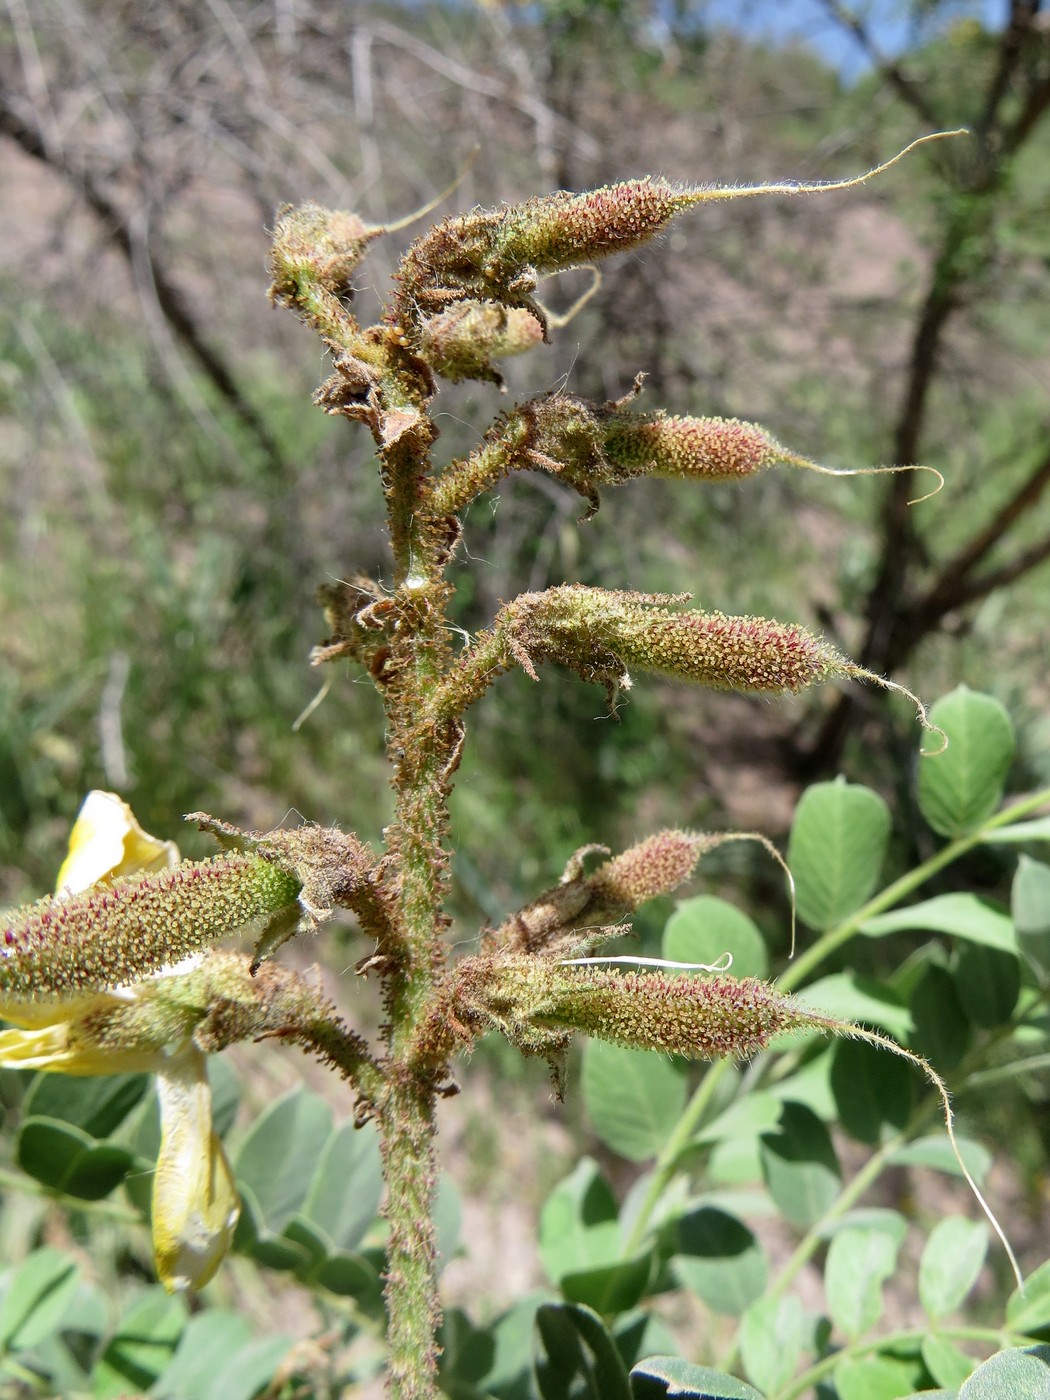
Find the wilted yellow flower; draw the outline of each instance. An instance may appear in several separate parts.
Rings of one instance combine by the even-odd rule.
[[[213,1124],[205,1056],[192,1041],[193,1012],[167,1020],[168,1039],[159,1039],[163,1016],[135,1028],[134,1007],[155,998],[160,982],[189,972],[197,958],[161,970],[148,982],[73,998],[11,1002],[0,998],[0,1016],[21,1028],[0,1031],[0,1067],[80,1075],[150,1072],[155,1075],[161,1120],[161,1143],[154,1179],[152,1214],[155,1263],[159,1279],[169,1291],[203,1287],[214,1274],[230,1246],[239,1213],[239,1202],[233,1173]],[[127,804],[114,794],[94,790],[82,805],[56,885],[59,900],[111,882],[117,877],[170,869],[178,863],[177,847],[143,832]]]

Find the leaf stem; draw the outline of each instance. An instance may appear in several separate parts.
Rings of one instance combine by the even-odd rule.
[[[914,1347],[920,1344],[930,1333],[930,1329],[904,1329],[872,1341],[858,1342],[846,1346],[823,1358],[807,1371],[770,1395],[766,1400],[793,1400],[815,1386],[845,1359],[857,1359],[874,1353]],[[1015,1333],[1006,1328],[954,1327],[936,1326],[936,1335],[953,1340],[989,1343],[999,1351],[1007,1347],[1037,1344],[1039,1339],[1024,1333]]]
[[[703,1121],[723,1080],[732,1068],[732,1062],[726,1058],[710,1065],[657,1158],[644,1196],[629,1233],[621,1248],[621,1258],[628,1258],[639,1248],[655,1208],[678,1168],[678,1159]]]
[[[934,874],[952,863],[984,840],[987,833],[1010,823],[1050,802],[1050,787],[1027,796],[1007,807],[985,822],[975,831],[952,841],[925,862],[900,877],[835,927],[827,931],[787,969],[779,979],[778,986],[783,992],[798,987],[822,962],[831,953],[848,941],[870,919],[891,908],[919,887]]]

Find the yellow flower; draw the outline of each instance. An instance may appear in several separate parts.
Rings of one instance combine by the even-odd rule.
[[[166,1041],[158,1042],[157,1020],[136,1025],[135,1008],[154,999],[160,981],[190,971],[197,958],[159,972],[152,981],[77,998],[27,1003],[0,1000],[0,1016],[21,1028],[0,1031],[0,1066],[79,1075],[149,1072],[155,1074],[163,1134],[154,1179],[152,1210],[154,1254],[158,1277],[169,1291],[200,1288],[211,1279],[230,1246],[240,1209],[233,1173],[213,1124],[205,1056],[192,1041],[192,1018],[171,1018]],[[149,836],[139,825],[127,804],[114,794],[94,790],[85,801],[71,834],[68,854],[58,876],[57,895],[60,899],[113,881],[117,877],[172,868],[179,861],[176,845]]]
[[[70,835],[68,851],[56,881],[56,894],[77,894],[101,883],[110,884],[115,877],[173,868],[179,861],[179,852],[174,842],[162,841],[148,834],[142,829],[128,805],[116,794],[94,789],[84,801]]]
[[[165,1069],[156,1074],[161,1118],[162,1138],[154,1179],[152,1209],[154,1260],[159,1279],[169,1291],[200,1288],[212,1278],[231,1245],[240,1210],[235,1178],[211,1118],[211,1095],[204,1055],[192,1045],[170,1059]]]

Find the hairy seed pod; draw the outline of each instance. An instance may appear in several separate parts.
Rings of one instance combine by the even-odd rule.
[[[823,640],[798,625],[768,619],[693,610],[674,613],[659,603],[681,601],[675,598],[567,585],[520,597],[500,614],[529,661],[553,661],[576,669],[584,678],[600,679],[602,670],[622,681],[622,670],[631,666],[721,689],[764,693],[792,692],[835,677],[866,675]]]
[[[811,1026],[828,1028],[831,1022],[757,979],[726,976],[682,976],[661,972],[628,972],[577,966],[522,954],[466,959],[457,970],[457,1011],[501,1031],[524,1052],[546,1054],[548,1044],[557,1049],[566,1034],[583,1033],[630,1048],[653,1049],[706,1060],[719,1057],[748,1058],[764,1048],[778,1032]]]
[[[492,262],[508,266],[531,266],[540,272],[553,271],[640,246],[665,227],[670,220],[693,201],[689,193],[663,180],[645,177],[578,194],[562,191],[511,207],[495,230]]]
[[[676,976],[663,973],[618,972],[590,969],[563,969],[576,975],[568,978],[554,1009],[540,1015],[543,1023],[568,1028],[630,1048],[651,1049],[705,1060],[724,1056],[745,1060],[767,1047],[772,1035],[812,1024],[813,1014],[757,979],[725,976]]]
[[[125,878],[62,900],[47,898],[6,915],[0,941],[0,1001],[34,1003],[72,998],[134,984],[198,952],[247,925],[296,907],[302,884],[270,862],[251,855],[228,854],[204,862],[186,862],[160,874]]]
[[[594,905],[608,911],[615,917],[632,911],[645,901],[674,891],[692,875],[698,862],[707,850],[720,842],[722,838],[676,830],[667,830],[652,835],[599,866],[586,880]]]
[[[780,462],[809,466],[808,461],[786,450],[758,425],[736,419],[634,414],[620,408],[606,419],[603,446],[606,457],[621,476],[647,475],[688,480],[731,480],[744,478]]]
[[[794,693],[811,685],[855,673],[853,665],[828,643],[798,625],[762,618],[691,611],[679,614],[664,614],[629,629],[634,635],[625,637],[622,652],[625,661],[651,671],[693,681],[713,688],[757,693]]]

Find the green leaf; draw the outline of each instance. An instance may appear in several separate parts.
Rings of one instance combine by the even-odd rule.
[[[170,1362],[157,1382],[153,1393],[164,1400],[209,1400],[214,1393],[214,1380],[227,1360],[250,1341],[251,1330],[247,1321],[237,1314],[221,1309],[209,1309],[189,1318]]]
[[[739,1334],[741,1358],[749,1379],[764,1392],[774,1392],[783,1388],[795,1373],[809,1329],[801,1301],[794,1293],[778,1298],[761,1298],[750,1306],[742,1316]]]
[[[304,1273],[309,1270],[313,1262],[312,1250],[282,1234],[269,1230],[262,1218],[262,1214],[251,1188],[240,1182],[241,1209],[234,1236],[234,1247],[237,1251],[248,1254],[267,1268]]]
[[[625,1366],[631,1367],[647,1356],[672,1352],[676,1344],[673,1336],[665,1322],[658,1316],[644,1308],[639,1308],[618,1318],[612,1328],[612,1334]]]
[[[906,1124],[913,1104],[916,1079],[914,1067],[884,1049],[866,1042],[855,1040],[841,1040],[832,1049],[831,1083],[842,1127],[857,1140],[876,1147],[882,1139],[884,1124],[900,1130]]]
[[[953,978],[945,968],[932,963],[925,967],[912,992],[909,1003],[915,1022],[915,1029],[910,1041],[911,1046],[944,1073],[958,1064],[972,1041],[972,1030],[959,999]]]
[[[540,1256],[549,1275],[570,1302],[584,1304],[603,1313],[615,1313],[634,1306],[641,1297],[652,1274],[652,1251],[649,1247],[626,1259],[620,1256],[621,1237],[616,1201],[593,1161],[585,1158],[550,1194],[541,1213],[539,1241]]]
[[[832,1063],[831,1051],[833,1047],[824,1036],[815,1038],[817,1053],[811,1055],[804,1060],[800,1068],[785,1078],[768,1086],[768,1092],[783,1103],[792,1102],[803,1104],[825,1123],[835,1121],[837,1111],[830,1083]]]
[[[917,1139],[894,1152],[889,1159],[892,1165],[917,1166],[929,1167],[957,1177],[962,1175],[946,1134],[942,1133]],[[980,1143],[957,1134],[957,1146],[967,1168],[978,1184],[982,1183],[991,1163],[991,1155]]]
[[[662,955],[669,960],[713,964],[726,952],[732,955],[732,972],[734,976],[765,978],[768,971],[768,955],[765,942],[758,928],[747,915],[723,899],[713,896],[702,895],[681,902],[666,924],[663,936]]]
[[[925,1388],[921,1391],[912,1391],[901,1400],[959,1400],[958,1390],[954,1388],[950,1389],[945,1388],[929,1389]]]
[[[643,1296],[653,1274],[653,1252],[650,1247],[631,1256],[586,1270],[572,1271],[563,1274],[559,1282],[560,1290],[567,1301],[586,1305],[603,1315],[613,1315],[632,1309]]]
[[[1006,952],[1018,952],[1017,936],[1011,919],[997,908],[971,894],[959,893],[938,896],[926,901],[870,919],[861,926],[860,933],[875,938],[899,931],[932,931],[951,935]]]
[[[695,1365],[676,1356],[653,1356],[634,1367],[630,1374],[632,1400],[662,1400],[665,1396],[672,1400],[763,1400],[762,1396],[750,1385],[730,1375],[702,1366]]]
[[[642,1162],[656,1155],[673,1129],[685,1106],[687,1091],[684,1078],[667,1057],[654,1051],[633,1050],[589,1039],[584,1046],[582,1075],[584,1101],[591,1126],[604,1144],[629,1161]]]
[[[1050,866],[1022,855],[1013,882],[1011,894],[1011,910],[1022,950],[1044,972],[1050,970]]]
[[[328,1244],[321,1231],[297,1214],[284,1226],[281,1236],[306,1252],[308,1262],[296,1270],[304,1278],[309,1278],[329,1253]]]
[[[282,1333],[254,1339],[226,1358],[225,1363],[216,1372],[209,1390],[205,1396],[188,1391],[185,1400],[252,1400],[273,1381],[294,1343],[293,1338]],[[163,1376],[155,1390],[165,1381]]]
[[[913,1029],[911,1013],[892,990],[873,980],[851,972],[842,972],[825,976],[808,985],[796,994],[798,1000],[833,1017],[879,1027],[898,1040],[906,1040]]]
[[[1024,1290],[1015,1290],[1007,1302],[1006,1313],[1007,1322],[1014,1331],[1030,1333],[1041,1331],[1050,1326],[1050,1261],[1043,1264],[1025,1280]]]
[[[946,1338],[936,1333],[928,1333],[922,1340],[921,1353],[926,1367],[937,1384],[946,1387],[955,1392],[958,1388],[974,1370],[977,1363]]]
[[[806,1229],[821,1217],[838,1194],[841,1173],[828,1130],[810,1109],[799,1103],[785,1103],[777,1134],[764,1134],[760,1140],[760,1152],[764,1179],[771,1195],[782,1215],[795,1226]]]
[[[213,1125],[219,1136],[224,1138],[234,1122],[240,1103],[240,1085],[237,1072],[228,1058],[221,1055],[209,1055],[206,1062],[208,1079],[212,1097],[212,1113]]]
[[[675,1224],[675,1255],[673,1261],[674,1272],[683,1284],[714,1311],[729,1315],[738,1315],[759,1298],[766,1287],[767,1265],[761,1246],[751,1231],[742,1221],[722,1210],[706,1206],[679,1217]]]
[[[972,943],[965,943],[959,948],[953,971],[956,989],[960,1002],[971,1021],[982,1029],[993,1029],[1009,1022],[1019,997],[1021,964],[1016,955]]]
[[[495,1351],[494,1339],[489,1328],[476,1326],[460,1308],[449,1308],[445,1312],[438,1335],[440,1350],[439,1370],[443,1389],[446,1393],[450,1382],[475,1386],[490,1373]]]
[[[883,861],[890,828],[890,811],[881,797],[871,790],[840,780],[814,785],[804,792],[795,813],[786,858],[795,880],[798,916],[818,931],[830,929],[860,907],[875,887]]]
[[[47,1118],[75,1126],[96,1139],[103,1139],[115,1130],[142,1098],[149,1086],[149,1077],[143,1074],[75,1077],[58,1074],[39,1074],[27,1093],[23,1105],[23,1116]]]
[[[1011,907],[1013,917],[1018,933],[1024,936],[1038,936],[1050,934],[1050,865],[1035,860],[1025,855],[1021,855],[1011,891]]]
[[[777,1126],[782,1108],[782,1102],[769,1092],[756,1089],[733,1101],[726,1109],[700,1128],[690,1144],[694,1146],[710,1142],[756,1136]]]
[[[303,1205],[318,1163],[331,1132],[332,1116],[330,1108],[319,1096],[297,1088],[276,1101],[256,1120],[236,1154],[235,1171],[238,1181],[249,1188],[258,1207],[260,1224],[277,1233]]]
[[[979,1366],[960,1388],[958,1400],[1022,1400],[1050,1400],[1050,1349],[1043,1347],[1022,1350],[1014,1349],[1000,1352]]]
[[[887,1235],[893,1242],[895,1249],[899,1249],[907,1234],[907,1219],[898,1211],[881,1207],[862,1207],[847,1211],[841,1216],[829,1221],[820,1231],[822,1237],[829,1240],[842,1230],[849,1229],[860,1229],[877,1231]]]
[[[92,1373],[92,1393],[96,1400],[117,1400],[148,1389],[168,1365],[187,1320],[186,1302],[182,1297],[169,1297],[161,1287],[155,1287],[142,1294],[124,1316]]]
[[[301,1210],[302,1216],[321,1230],[333,1248],[352,1253],[360,1244],[377,1217],[382,1194],[382,1180],[377,1133],[371,1124],[359,1129],[348,1123],[333,1132],[321,1154]]]
[[[46,1246],[29,1255],[6,1282],[0,1306],[0,1347],[9,1352],[31,1349],[58,1330],[71,1306],[78,1287],[78,1266],[68,1253]]]
[[[556,1186],[547,1199],[541,1213],[539,1235],[539,1252],[546,1271],[553,1282],[558,1283],[565,1274],[585,1270],[615,1262],[619,1252],[620,1237],[616,1201],[593,1159],[584,1157],[569,1176]]]
[[[838,1400],[897,1400],[908,1393],[921,1380],[923,1369],[921,1361],[882,1355],[864,1359],[845,1359],[834,1369],[833,1376]]]
[[[760,1182],[762,1174],[758,1135],[741,1137],[726,1137],[714,1145],[707,1162],[707,1177],[715,1186],[734,1187]],[[778,1106],[775,1122],[779,1121],[781,1105]]]
[[[105,1142],[99,1143],[86,1132],[69,1124],[41,1118],[32,1118],[23,1122],[18,1135],[16,1153],[18,1164],[26,1173],[50,1189],[90,1201],[103,1199],[119,1186],[136,1165],[136,1158],[127,1149]]]
[[[919,765],[918,802],[925,819],[938,834],[954,838],[974,831],[999,807],[1015,747],[1014,727],[1006,708],[992,697],[961,686],[932,706],[929,719],[948,735],[948,748],[942,753],[925,758]]]
[[[538,1307],[549,1300],[544,1294],[534,1293],[521,1299],[492,1323],[488,1329],[493,1341],[493,1357],[490,1370],[482,1379],[486,1393],[498,1396],[502,1400],[534,1400],[531,1382],[532,1358],[532,1340],[535,1328],[535,1315]]]
[[[831,1241],[825,1266],[825,1292],[831,1317],[849,1341],[856,1341],[877,1322],[883,1311],[882,1284],[894,1272],[899,1243],[883,1230],[848,1228],[836,1232]]]
[[[545,1304],[538,1308],[535,1318],[538,1347],[534,1363],[535,1383],[542,1400],[616,1400],[631,1400],[627,1373],[613,1339],[597,1314],[590,1309],[574,1304]]]
[[[927,1240],[920,1263],[918,1284],[920,1301],[927,1314],[936,1322],[958,1308],[976,1281],[983,1266],[988,1246],[988,1234],[984,1224],[954,1216],[941,1219],[932,1230]]]
[[[354,1298],[365,1312],[372,1317],[382,1315],[383,1284],[378,1271],[369,1259],[361,1255],[340,1254],[328,1257],[314,1275],[314,1281],[322,1287],[339,1296]]]

